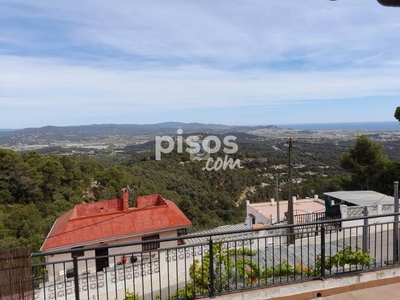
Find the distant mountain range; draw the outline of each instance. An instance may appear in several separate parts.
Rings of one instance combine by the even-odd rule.
[[[265,126],[243,126],[216,124],[193,123],[173,122],[163,122],[165,123],[147,124],[97,124],[73,126],[48,126],[36,128],[28,128],[12,130],[13,129],[0,129],[3,134],[32,134],[36,133],[59,134],[78,134],[82,133],[105,134],[132,134],[137,135],[144,134],[175,133],[178,129],[182,129],[185,133],[211,131],[240,131],[269,128],[270,129],[279,128],[273,125]]]
[[[71,141],[102,140],[107,137],[116,136],[122,137],[131,136],[149,136],[164,135],[168,134],[175,135],[178,129],[183,129],[183,134],[198,133],[210,133],[221,134],[229,132],[242,132],[259,129],[278,129],[278,127],[273,125],[265,126],[232,126],[220,124],[186,123],[178,122],[166,122],[154,124],[98,124],[75,126],[48,126],[37,128],[29,128],[14,130],[0,130],[0,144],[14,145],[18,143],[50,143],[54,141]]]

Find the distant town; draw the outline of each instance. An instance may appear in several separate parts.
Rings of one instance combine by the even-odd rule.
[[[62,127],[50,126],[39,128],[33,128],[8,131],[0,131],[0,147],[17,151],[24,151],[39,150],[48,153],[54,153],[67,155],[74,154],[119,153],[124,153],[129,146],[142,151],[153,150],[154,145],[152,143],[157,135],[169,134],[174,135],[177,129],[183,128],[185,134],[206,132],[212,134],[222,134],[235,133],[239,135],[246,135],[242,140],[262,142],[280,141],[291,138],[302,140],[306,140],[311,143],[326,143],[335,145],[352,143],[361,133],[383,143],[395,143],[400,141],[400,131],[379,129],[375,130],[307,130],[284,128],[277,126],[232,126],[213,124],[200,124],[174,123],[170,122],[151,125],[122,125],[114,124]]]

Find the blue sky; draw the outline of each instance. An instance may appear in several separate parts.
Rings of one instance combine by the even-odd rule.
[[[244,125],[337,122],[393,121],[394,110],[400,103],[400,9],[380,6],[375,0],[347,0],[343,1],[313,0],[248,0],[114,1],[0,0],[0,128],[38,127],[48,125],[74,125],[100,123],[154,123],[168,121],[219,123]]]

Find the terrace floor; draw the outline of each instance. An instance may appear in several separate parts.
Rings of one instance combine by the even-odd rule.
[[[314,299],[337,300],[400,300],[400,282],[394,284],[386,285],[347,292],[326,297],[314,298]]]

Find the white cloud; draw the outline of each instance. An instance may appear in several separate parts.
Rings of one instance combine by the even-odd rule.
[[[387,43],[396,40],[400,23],[396,9],[389,10],[382,7],[374,0],[351,0],[340,2],[305,0],[300,2],[275,0],[265,1],[185,1],[125,1],[112,4],[108,1],[72,1],[55,3],[54,1],[13,1],[7,1],[12,4],[16,2],[31,8],[31,16],[45,20],[68,21],[68,43],[110,47],[110,51],[121,51],[128,54],[161,61],[176,59],[181,59],[190,63],[206,60],[230,66],[240,64],[269,62],[278,60],[305,57],[312,53],[321,53],[307,61],[311,64],[351,62],[358,56],[370,55],[369,51],[380,51],[386,48]],[[29,11],[19,9],[14,15],[29,15]],[[400,49],[399,43],[393,47]]]
[[[246,105],[251,106],[268,104],[274,102],[354,98],[400,94],[400,72],[399,68],[369,69],[347,69],[332,71],[267,71],[251,70],[236,72],[219,70],[197,66],[163,69],[137,70],[103,69],[85,66],[71,66],[57,60],[37,59],[3,56],[0,60],[2,67],[0,71],[0,85],[2,89],[0,94],[11,95],[31,104],[57,106],[73,105],[106,107],[115,102],[121,105],[128,105],[145,110],[160,110],[202,107],[221,107]]]

